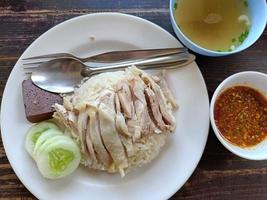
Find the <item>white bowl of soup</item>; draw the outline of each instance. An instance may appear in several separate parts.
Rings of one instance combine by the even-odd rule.
[[[267,9],[266,0],[189,0],[170,0],[170,11],[171,21],[174,31],[181,42],[188,48],[197,53],[208,56],[223,56],[239,52],[251,46],[262,34],[265,28],[267,20]]]

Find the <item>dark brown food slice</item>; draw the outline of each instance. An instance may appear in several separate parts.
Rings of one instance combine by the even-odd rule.
[[[25,110],[26,117],[30,122],[34,123],[42,121],[51,118],[55,110],[52,106],[56,103],[62,104],[63,99],[60,95],[43,90],[34,85],[31,80],[24,80],[22,83],[22,91]]]

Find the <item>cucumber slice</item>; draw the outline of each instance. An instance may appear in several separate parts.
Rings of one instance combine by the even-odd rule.
[[[28,153],[33,157],[33,153],[35,145],[35,144],[42,133],[47,130],[52,129],[60,129],[53,123],[44,121],[44,122],[39,123],[34,125],[28,130],[25,143],[25,147]]]
[[[67,136],[60,134],[62,135],[55,135],[50,138],[46,138],[48,139],[42,143],[42,144],[38,146],[38,149],[37,146],[34,148],[34,158],[38,157],[38,155],[42,152],[48,147],[49,147],[49,145],[59,141],[63,141],[61,140],[65,141]],[[67,140],[68,142],[70,141],[68,140]]]
[[[68,175],[72,173],[78,166],[80,162],[81,157],[80,150],[77,144],[70,138],[64,135],[64,139],[59,140],[50,144],[40,152],[36,158],[36,162],[39,170],[43,177],[50,179],[55,179],[63,177]],[[54,136],[57,137],[59,136]]]
[[[61,136],[64,134],[60,131],[55,129],[49,129],[42,133],[36,142],[35,145],[33,152],[33,157],[35,158],[37,150],[45,143],[46,143],[46,141],[56,136]]]

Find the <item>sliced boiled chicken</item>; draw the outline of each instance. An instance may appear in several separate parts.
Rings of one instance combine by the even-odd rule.
[[[122,113],[121,112],[121,107],[118,94],[116,92],[115,95],[114,99],[115,103],[115,109],[116,113],[115,120],[116,127],[119,133],[122,134],[126,135],[127,136],[131,136],[131,134],[129,133],[125,118],[124,117]]]
[[[147,105],[145,96],[144,91],[146,86],[145,85],[142,81],[141,79],[134,79],[130,81],[130,86],[132,93],[135,108],[136,116],[137,117],[141,127],[141,133],[145,135],[152,133],[157,130],[157,129],[154,123],[151,119],[149,115]],[[141,136],[140,134],[139,138]]]
[[[88,114],[85,112],[79,113],[81,114],[77,117],[74,112],[66,110],[65,107],[59,104],[55,104],[54,106],[56,110],[56,111],[53,116],[53,117],[59,121],[64,124],[65,127],[67,127],[68,131],[72,133],[72,134],[75,138],[79,137],[78,138],[81,144],[81,150],[84,155],[85,159],[88,163],[92,163],[94,159],[95,158],[94,153],[92,148],[88,149],[86,143],[86,129],[88,117]]]
[[[114,112],[115,114],[115,93],[114,91],[110,91],[108,90],[104,93],[103,93],[99,99],[99,102],[106,105],[108,107],[109,107],[113,114]]]
[[[133,103],[132,94],[129,85],[128,80],[124,80],[120,82],[117,87],[117,91],[122,109],[125,117],[128,128],[129,134],[135,139],[139,138],[141,134],[141,127],[135,112],[134,101]]]
[[[124,71],[104,73],[83,81],[79,88],[71,94],[64,97],[63,105],[55,104],[55,110],[54,117],[66,131],[72,133],[72,136],[79,141],[83,159],[82,164],[93,169],[104,170],[111,173],[118,172],[123,176],[131,169],[149,162],[159,153],[160,148],[164,145],[167,135],[175,129],[175,121],[172,112],[177,105],[173,96],[166,83],[161,77],[152,76],[132,66]]]
[[[54,107],[56,111],[53,116],[56,119],[60,122],[66,127],[68,127],[68,128],[74,136],[78,136],[77,123],[77,118],[76,114],[70,111],[66,110],[67,109],[63,106],[59,104],[55,104]]]
[[[138,122],[138,119],[136,117],[135,115],[135,117],[127,121],[128,130],[132,137],[134,141],[141,137],[141,125],[139,120]]]
[[[134,107],[133,104],[131,92],[128,83],[125,81],[121,81],[117,86],[117,91],[119,98],[122,109],[125,117],[130,119],[134,116],[132,116]]]
[[[160,110],[158,101],[156,96],[154,92],[150,88],[146,88],[145,91],[146,96],[149,108],[151,113],[150,115],[152,119],[154,119],[155,124],[162,130],[166,130],[166,126],[162,118],[162,116]]]
[[[120,135],[120,138],[123,145],[126,151],[128,157],[130,157],[134,155],[135,151],[135,150],[132,138],[122,135]]]
[[[121,114],[123,113],[117,112],[115,116],[115,122],[116,128],[120,134],[124,134],[123,135],[131,137],[131,134],[129,132],[128,127],[125,120],[124,116]]]
[[[114,102],[115,100],[115,109],[116,113],[121,113],[121,109],[120,100],[118,94],[119,93],[115,93]]]
[[[88,117],[89,117],[88,113],[85,111],[79,113],[77,123],[77,127],[79,135],[80,141],[82,145],[82,151],[85,151],[85,146],[84,148],[85,140],[86,130],[88,121]]]
[[[169,102],[174,109],[178,108],[178,107],[177,103],[173,94],[169,88],[166,81],[165,81],[163,77],[162,77],[159,82],[160,83],[158,83],[163,93],[166,98],[167,102]]]
[[[119,170],[122,175],[124,174],[124,168],[128,168],[128,164],[124,149],[122,144],[118,133],[115,126],[115,122],[114,118],[115,116],[113,111],[103,103],[100,103],[98,112],[99,114],[100,127],[100,131],[104,144],[111,156],[116,166]]]
[[[89,108],[88,111],[88,112],[90,119],[87,129],[87,130],[89,129],[90,138],[92,142],[94,150],[95,150],[97,159],[98,159],[100,163],[102,163],[105,167],[110,168],[108,167],[112,164],[112,160],[110,156],[103,143],[100,133],[99,121],[98,117],[97,110],[93,108]]]
[[[88,119],[86,127],[85,138],[86,145],[84,145],[88,148],[84,150],[87,151],[88,151],[91,158],[92,158],[92,162],[96,163],[97,162],[94,148],[93,149],[93,144],[91,136],[91,132],[92,130],[90,128],[90,119],[91,121],[89,113],[90,109],[89,108],[86,110],[87,116],[88,114]]]
[[[91,163],[95,162],[96,158],[92,144],[89,133],[89,130],[87,130],[87,125],[89,122],[89,116],[87,110],[84,111],[79,113],[77,123],[77,127],[81,144],[81,150],[82,152],[86,157],[87,162]]]
[[[162,117],[164,121],[167,125],[175,126],[174,118],[172,116],[169,112],[170,112],[167,106],[166,98],[165,98],[163,93],[159,85],[150,77],[146,74],[144,73],[142,77],[144,79],[148,81],[152,89],[155,94],[157,101],[158,101],[159,109],[162,115]]]

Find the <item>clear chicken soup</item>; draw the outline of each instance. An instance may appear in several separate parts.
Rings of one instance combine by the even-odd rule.
[[[177,24],[183,33],[192,41],[201,47],[215,51],[232,51],[242,44],[247,37],[249,33],[250,27],[250,17],[248,1],[246,0],[177,0],[174,5],[174,16]]]

